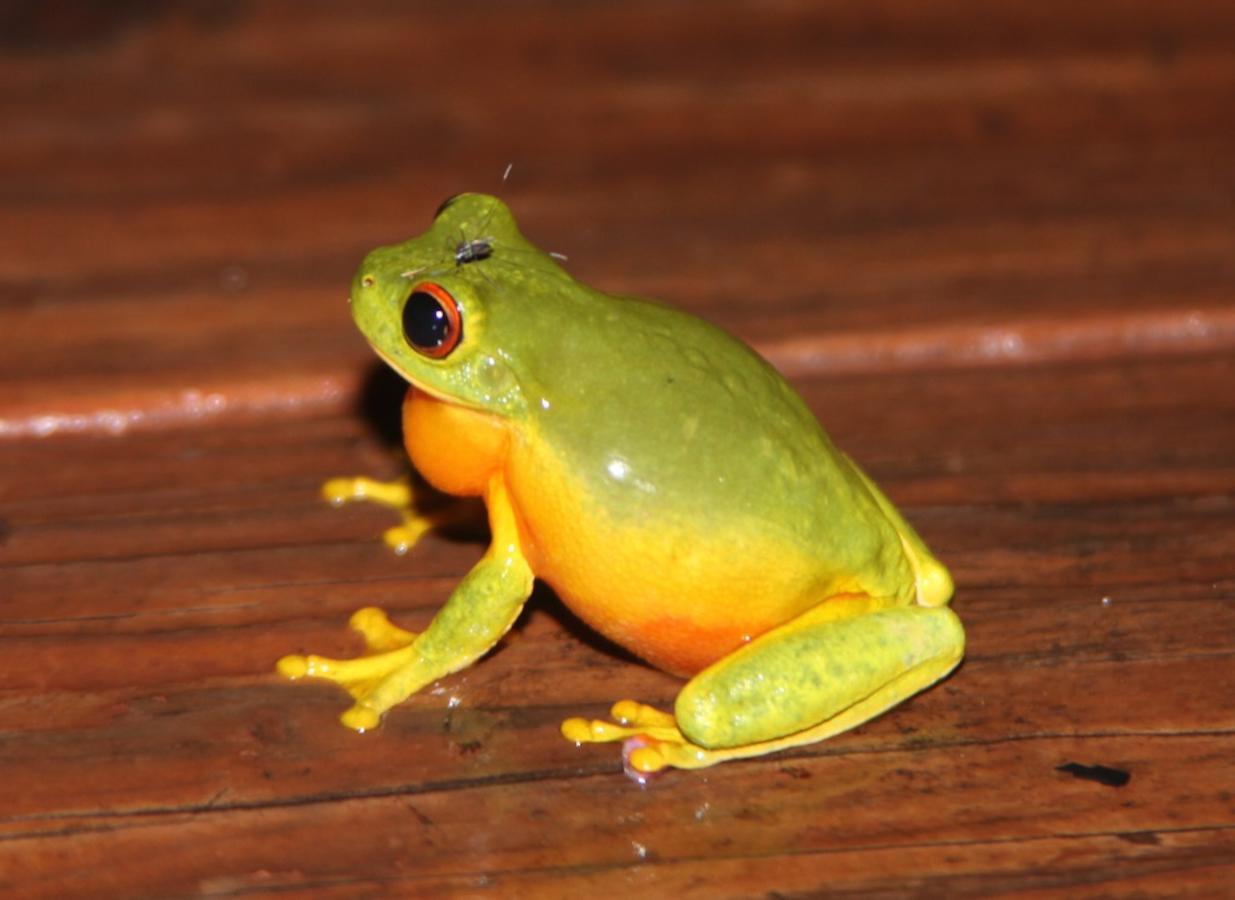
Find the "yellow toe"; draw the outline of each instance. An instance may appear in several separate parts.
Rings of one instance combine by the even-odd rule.
[[[380,714],[370,708],[357,704],[342,714],[339,719],[343,725],[360,733],[376,728],[381,719]]]
[[[365,607],[353,614],[349,621],[350,628],[362,635],[370,652],[382,652],[398,649],[406,646],[416,639],[416,634],[401,628],[391,623],[385,612],[377,607]]]
[[[616,702],[611,709],[611,716],[620,723],[634,727],[667,728],[676,728],[676,722],[673,715],[632,700],[624,700]]]
[[[308,674],[308,663],[306,657],[299,655],[287,655],[278,660],[276,667],[278,674],[290,680],[295,680],[304,677]]]
[[[651,773],[659,771],[666,766],[666,761],[658,749],[651,746],[643,746],[630,752],[627,759],[627,765],[641,773]]]
[[[388,619],[384,611],[376,607],[364,607],[353,613],[348,622],[350,628],[363,634],[367,634],[371,629],[389,624]]]
[[[403,525],[394,526],[386,530],[383,534],[383,542],[398,555],[405,555],[431,528],[433,523],[429,519],[408,514]]]
[[[590,721],[584,718],[574,717],[561,722],[560,730],[564,738],[575,743],[591,742],[594,740]]]
[[[354,479],[341,477],[328,480],[320,487],[323,498],[334,505],[338,506],[354,498],[353,483]]]

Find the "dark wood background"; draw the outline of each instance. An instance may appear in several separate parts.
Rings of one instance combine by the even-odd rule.
[[[932,2],[617,3],[131,2],[8,2],[0,17],[0,892],[7,896],[383,895],[634,896],[873,895],[1218,896],[1235,880],[1235,4],[1201,2]],[[397,475],[397,386],[350,325],[344,292],[365,250],[422,231],[440,199],[461,190],[501,190],[536,243],[567,254],[574,274],[600,288],[659,296],[736,331],[790,375],[834,437],[883,484],[955,573],[969,657],[952,679],[851,734],[777,756],[632,785],[611,747],[572,747],[557,734],[563,716],[601,713],[620,695],[667,704],[678,684],[593,639],[543,590],[496,653],[397,709],[377,733],[357,737],[335,724],[345,698],[334,688],[281,683],[272,665],[286,651],[356,652],[344,623],[355,607],[379,603],[410,627],[421,627],[482,550],[480,542],[432,537],[403,559],[376,540],[391,518],[376,508],[328,509],[316,491],[333,474]],[[1129,773],[1121,788],[1058,770],[1071,761]]]

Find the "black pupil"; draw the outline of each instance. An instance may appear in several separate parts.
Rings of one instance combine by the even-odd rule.
[[[403,309],[403,326],[406,339],[416,348],[431,350],[440,347],[449,338],[450,322],[448,315],[437,298],[431,294],[423,291],[416,291],[411,294]]]

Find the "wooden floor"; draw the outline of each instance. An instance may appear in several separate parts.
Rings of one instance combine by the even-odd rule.
[[[339,896],[987,896],[1221,896],[1235,886],[1235,4],[1007,2],[533,3],[59,2],[9,3],[0,17],[0,888],[4,897]],[[791,377],[833,436],[888,490],[955,574],[969,655],[951,679],[870,724],[820,745],[635,786],[611,747],[573,747],[557,733],[564,716],[601,713],[619,696],[669,704],[679,684],[594,639],[543,589],[494,654],[400,706],[377,732],[359,737],[336,725],[341,691],[280,681],[272,666],[287,651],[357,652],[346,618],[361,605],[380,604],[410,628],[422,627],[482,551],[483,542],[431,536],[403,559],[378,541],[391,516],[373,508],[329,509],[317,487],[333,474],[397,475],[397,380],[383,372],[349,321],[345,292],[364,251],[422,231],[442,198],[464,189],[503,192],[530,237],[593,286],[662,297],[741,334]]]

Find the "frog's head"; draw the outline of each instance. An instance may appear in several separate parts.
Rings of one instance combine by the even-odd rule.
[[[534,300],[562,285],[573,283],[567,274],[519,233],[509,209],[495,197],[463,193],[443,203],[427,233],[402,243],[378,248],[367,255],[354,279],[350,299],[355,322],[379,355],[405,379],[432,395],[472,408],[512,415],[526,407],[529,386],[521,368],[521,348],[535,340],[535,330],[541,327]]]

